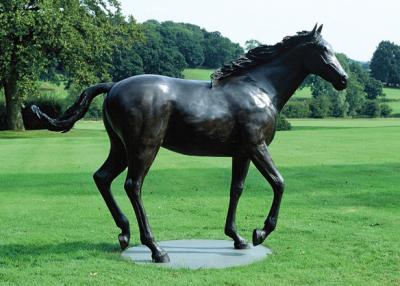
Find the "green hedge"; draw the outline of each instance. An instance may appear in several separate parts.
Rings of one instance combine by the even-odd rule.
[[[305,100],[301,99],[303,100],[290,100],[285,106],[282,111],[283,115],[289,118],[306,118],[310,116],[310,100]]]
[[[46,96],[47,97],[41,97],[33,98],[24,102],[24,106],[22,109],[22,115],[24,123],[25,129],[30,130],[41,129],[45,129],[45,126],[41,123],[33,112],[32,112],[30,107],[34,104],[40,107],[42,111],[43,111],[51,117],[56,117],[61,113],[62,107],[62,100]],[[0,102],[0,130],[6,130],[7,125],[6,124],[6,110],[4,102]]]
[[[287,130],[291,130],[291,128],[292,128],[290,123],[283,115],[279,114],[277,118],[276,126],[276,130],[281,131]]]

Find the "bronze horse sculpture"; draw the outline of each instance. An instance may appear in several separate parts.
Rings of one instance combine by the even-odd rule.
[[[116,83],[103,83],[90,87],[83,92],[77,100],[62,116],[55,119],[49,117],[34,105],[32,109],[49,130],[67,132],[86,113],[93,98],[102,93],[107,93],[103,107],[104,114],[103,120],[111,145],[108,157],[104,163],[94,175],[94,180],[117,225],[122,230],[118,237],[121,248],[125,249],[129,245],[130,233],[129,222],[117,205],[111,193],[110,187],[113,180],[128,167],[128,172],[124,187],[134,209],[140,230],[140,241],[151,249],[153,262],[169,262],[168,254],[156,243],[150,228],[141,199],[141,190],[144,179],[158,151],[161,146],[179,153],[190,155],[232,157],[232,176],[230,190],[230,199],[225,228],[225,234],[233,239],[235,248],[242,249],[249,247],[246,241],[236,232],[235,215],[238,202],[243,190],[244,181],[251,161],[272,187],[274,195],[272,205],[262,228],[254,230],[252,238],[253,245],[261,244],[276,227],[281,199],[284,189],[284,181],[274,164],[268,146],[273,139],[276,129],[276,117],[307,75],[315,74],[332,83],[337,90],[345,89],[347,82],[347,75],[337,60],[330,46],[321,36],[322,25],[309,32],[304,31],[291,36],[272,46],[263,45],[248,51],[245,55],[222,67],[213,74],[211,82],[179,79],[156,75],[140,75],[131,77]]]

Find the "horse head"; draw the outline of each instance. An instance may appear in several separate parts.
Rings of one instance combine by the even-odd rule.
[[[304,65],[308,73],[315,74],[321,77],[332,84],[337,90],[342,90],[346,88],[348,76],[337,59],[333,50],[330,44],[323,39],[321,35],[322,25],[317,28],[317,25],[315,25],[314,29],[309,32],[309,36],[314,39],[310,44],[306,46],[304,57]]]

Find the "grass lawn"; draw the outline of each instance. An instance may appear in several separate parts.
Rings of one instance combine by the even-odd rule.
[[[296,90],[296,91],[292,98],[297,99],[311,99],[312,96],[310,87],[304,87],[304,88]]]
[[[52,96],[58,98],[65,98],[68,94],[67,90],[65,89],[65,85],[63,84],[58,85],[50,82],[40,81],[39,84],[39,93],[42,95]]]
[[[390,99],[400,101],[400,88],[384,88],[384,92],[386,96],[387,99]]]
[[[389,105],[392,109],[392,111],[391,115],[393,116],[400,117],[400,89],[398,88],[384,88],[385,98],[385,103]]]
[[[61,134],[42,131],[20,132],[0,132],[0,284],[52,285],[56,284],[135,285],[400,285],[400,251],[400,192],[400,120],[396,119],[357,120],[291,120],[294,131],[278,132],[271,148],[274,159],[286,180],[286,188],[277,229],[263,244],[272,249],[273,254],[263,261],[248,266],[217,270],[173,270],[150,266],[136,265],[121,259],[117,239],[118,231],[92,180],[92,174],[102,163],[108,152],[108,141],[100,122],[81,122],[69,133]],[[162,149],[145,181],[143,199],[157,240],[206,238],[213,239],[225,239],[223,231],[229,193],[230,163],[229,158],[207,158],[182,156]],[[247,178],[245,191],[239,205],[237,217],[238,229],[250,241],[253,228],[261,226],[270,206],[272,195],[271,189],[253,166]],[[139,243],[138,231],[132,209],[123,190],[123,174],[113,185],[115,197],[132,224],[132,245]]]
[[[214,71],[214,69],[185,69],[183,72],[184,77],[185,79],[198,80],[210,80],[210,76]]]

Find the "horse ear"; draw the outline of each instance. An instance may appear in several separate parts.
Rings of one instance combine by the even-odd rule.
[[[323,24],[321,24],[319,28],[318,27],[317,31],[320,35],[323,27]]]
[[[310,33],[311,35],[315,35],[317,27],[318,27],[318,23],[316,23],[313,29]]]

